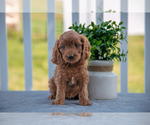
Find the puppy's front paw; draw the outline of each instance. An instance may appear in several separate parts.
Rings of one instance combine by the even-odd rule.
[[[90,100],[81,100],[80,102],[79,100],[79,105],[84,106],[90,106],[92,104]]]
[[[50,103],[52,104],[50,105],[64,105],[64,101],[62,101],[56,99]]]
[[[52,95],[49,96],[48,99],[55,99],[56,97],[56,96],[52,94]]]

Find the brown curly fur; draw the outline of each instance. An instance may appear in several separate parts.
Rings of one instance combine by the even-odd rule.
[[[49,99],[56,99],[50,103],[53,105],[64,105],[64,103],[65,97],[69,98],[73,98],[77,95],[79,95],[79,105],[91,105],[91,103],[88,97],[88,92],[87,88],[89,81],[89,75],[87,69],[87,61],[90,55],[90,51],[91,47],[89,43],[89,42],[85,36],[81,35],[74,31],[67,31],[60,36],[59,40],[56,41],[55,46],[53,50],[53,55],[52,62],[57,65],[56,66],[55,72],[53,77],[49,80],[50,85],[49,85],[51,96],[50,94]],[[74,55],[73,59],[69,59],[68,56],[70,55]]]

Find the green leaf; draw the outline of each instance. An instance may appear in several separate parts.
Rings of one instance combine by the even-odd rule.
[[[126,29],[126,27],[121,27],[121,29]]]
[[[95,25],[94,22],[91,22],[91,25],[94,29]]]
[[[120,53],[120,49],[121,48],[117,47],[116,46],[118,53]]]
[[[79,27],[80,29],[82,25],[80,23]]]
[[[99,46],[101,44],[102,40],[100,40],[96,42],[96,45]]]
[[[113,35],[112,34],[109,38],[109,40],[112,40],[113,39]]]
[[[96,49],[96,45],[92,46],[91,50],[94,51]]]
[[[119,25],[122,25],[123,23],[124,22],[120,22]]]
[[[107,42],[107,46],[110,46],[110,42],[108,40]]]
[[[107,11],[104,12],[106,13],[111,13],[113,11],[111,10]]]
[[[101,43],[100,45],[101,47],[107,45],[105,43]]]
[[[104,26],[106,26],[112,21],[105,21],[104,24]]]
[[[110,47],[114,53],[115,50],[115,47],[111,46]]]
[[[92,44],[97,45],[97,41],[98,40],[94,39],[92,40]]]
[[[87,39],[91,39],[89,38],[91,37],[95,34],[90,34],[87,38]],[[87,34],[86,33],[86,35],[87,35]]]
[[[113,26],[109,25],[108,24],[107,29],[109,29]]]
[[[72,29],[72,26],[70,26],[69,29]]]
[[[106,40],[106,36],[102,36],[101,39],[105,41]]]
[[[96,48],[100,53],[100,47],[96,47]]]
[[[117,26],[116,21],[113,21],[112,24],[115,24],[113,25]]]

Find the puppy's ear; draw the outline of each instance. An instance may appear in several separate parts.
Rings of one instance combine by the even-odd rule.
[[[82,60],[86,60],[90,57],[90,53],[91,47],[89,42],[87,38],[83,35],[81,35],[81,41],[83,45],[82,50],[83,48]]]
[[[63,64],[61,63],[63,62],[61,54],[58,48],[59,42],[59,41],[58,39],[55,43],[54,50],[53,48],[52,61],[51,59],[52,63],[53,63],[57,65]]]

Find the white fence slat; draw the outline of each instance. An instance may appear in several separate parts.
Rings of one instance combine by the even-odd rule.
[[[51,62],[53,49],[55,44],[55,0],[47,0],[47,34],[48,50],[48,67],[49,79],[53,77],[55,68],[55,65]]]
[[[144,55],[145,59],[145,93],[150,93],[150,6],[149,8],[150,4],[150,0],[145,0],[145,10],[146,8],[145,17],[145,55],[144,53],[145,57]]]
[[[90,21],[96,22],[96,18],[95,14],[96,8],[96,1],[94,0],[95,1],[89,0],[79,0],[79,23],[84,24],[85,22],[86,26],[90,24],[92,22]]]
[[[30,0],[23,0],[23,35],[24,51],[24,60],[25,76],[25,90],[29,91],[33,89],[32,72],[32,42],[31,27],[31,22],[30,11],[31,13],[30,8]]]
[[[116,21],[117,24],[119,24],[120,20],[120,7],[121,3],[120,5],[120,0],[105,0],[104,3],[104,21],[108,21],[111,20]],[[110,10],[111,10],[113,11],[109,13],[110,12],[106,12]]]
[[[96,24],[100,24],[100,20],[97,18],[100,18],[103,22],[103,0],[96,0]]]
[[[6,25],[5,21],[6,23],[5,14],[5,0],[1,0],[0,3],[0,76],[1,74],[0,79],[1,77],[0,81],[1,85],[0,87],[2,91],[7,91],[8,89],[8,62],[7,47],[7,34]]]
[[[84,22],[87,26],[88,24],[88,11],[87,13],[88,7],[88,0],[79,0],[79,23],[84,24]]]
[[[63,0],[63,23],[64,21],[63,26],[63,31],[67,31],[70,29],[68,29],[72,24],[72,0]]]
[[[120,84],[121,90],[119,90],[123,93],[127,93],[128,91],[128,58],[126,62],[120,62]],[[125,35],[127,32],[127,37],[128,35],[127,30],[128,30],[128,12],[127,14],[128,8],[128,0],[121,0],[121,11],[123,11],[123,13],[121,13],[121,21],[123,21],[123,25],[121,25],[127,28],[127,29],[124,29],[123,31]],[[128,44],[126,42],[122,42],[122,44],[120,44],[121,51],[121,53],[123,49],[125,53],[128,49]]]
[[[86,1],[88,2],[87,15],[88,13],[88,24],[92,24],[90,23],[92,22],[96,23],[96,0],[90,0]]]
[[[79,24],[79,0],[72,0],[72,23],[78,22],[76,23]]]

